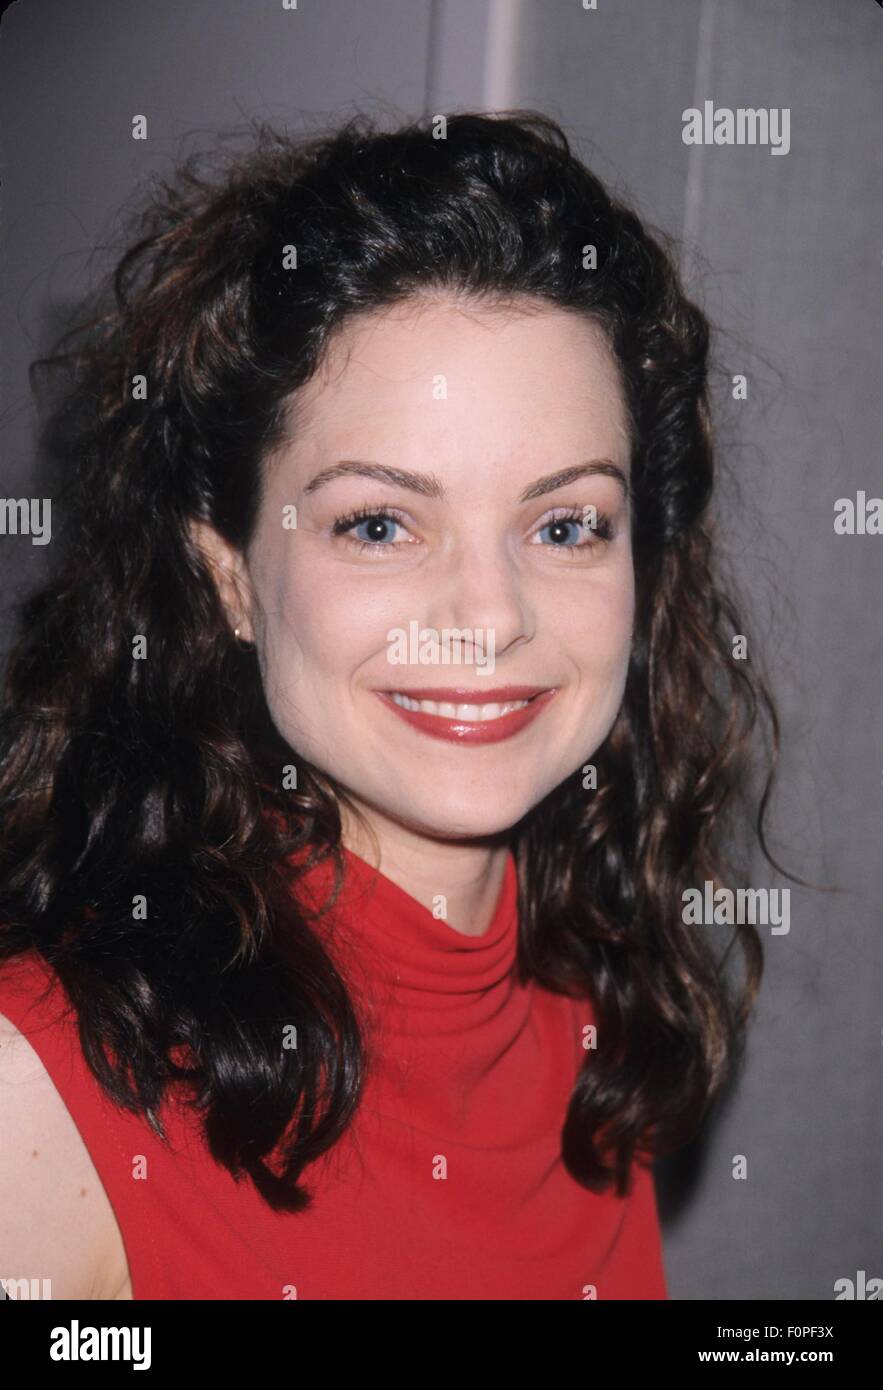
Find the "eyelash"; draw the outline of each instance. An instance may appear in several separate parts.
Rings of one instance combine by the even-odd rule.
[[[403,515],[392,508],[363,507],[337,519],[332,525],[332,535],[338,536],[346,533],[362,521],[371,520],[393,521],[400,525],[405,525]],[[367,550],[378,551],[388,550],[396,548],[396,543],[386,542],[352,540],[351,542],[361,551]]]
[[[344,535],[365,520],[393,521],[399,525],[405,525],[403,514],[394,508],[362,507],[336,519],[332,526],[332,535],[337,536]],[[591,530],[595,539],[581,541],[574,545],[552,545],[548,548],[566,551],[577,551],[607,543],[614,538],[615,533],[610,516],[599,511],[597,515],[597,525]],[[539,528],[541,532],[554,524],[567,521],[581,524],[584,509],[560,508]],[[349,540],[361,551],[386,551],[396,549],[400,543],[394,542]]]

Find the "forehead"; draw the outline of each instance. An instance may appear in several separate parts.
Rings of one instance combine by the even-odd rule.
[[[588,446],[628,459],[627,415],[618,367],[601,327],[587,316],[523,297],[493,301],[439,295],[415,298],[348,319],[332,337],[315,376],[296,393],[291,414],[294,436],[306,443],[333,440],[342,447],[422,439],[455,448],[458,439],[483,452],[490,448],[547,453]]]

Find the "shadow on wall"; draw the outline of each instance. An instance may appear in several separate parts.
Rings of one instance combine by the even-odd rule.
[[[96,311],[93,298],[74,297],[44,305],[38,324],[34,354],[29,366],[30,400],[26,407],[32,412],[33,428],[25,435],[28,456],[16,471],[18,482],[4,486],[4,496],[15,491],[15,501],[29,503],[31,512],[44,506],[48,498],[52,509],[48,543],[36,543],[26,534],[10,534],[0,547],[0,675],[4,674],[9,650],[19,630],[19,606],[47,581],[61,552],[59,539],[64,523],[64,492],[75,480],[75,461],[72,455],[71,431],[80,405],[76,393],[69,400],[70,374],[56,367],[40,366],[40,361],[59,350],[61,337]]]
[[[693,1198],[709,1161],[714,1131],[731,1103],[735,1104],[742,1075],[742,1066],[740,1061],[734,1065],[732,1074],[705,1120],[698,1136],[690,1143],[676,1153],[659,1159],[653,1164],[660,1221],[667,1230],[673,1230],[688,1213]]]

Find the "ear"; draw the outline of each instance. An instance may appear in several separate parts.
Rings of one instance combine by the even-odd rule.
[[[245,642],[254,642],[254,636],[251,614],[252,590],[243,554],[207,522],[193,518],[188,524],[192,540],[211,569],[231,630],[239,629],[239,638]]]

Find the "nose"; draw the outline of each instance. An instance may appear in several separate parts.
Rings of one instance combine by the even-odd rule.
[[[533,617],[524,593],[523,580],[513,557],[508,554],[503,544],[495,545],[479,538],[452,549],[445,559],[443,572],[434,574],[429,611],[423,615],[423,622],[436,629],[480,629],[484,635],[491,634],[497,659],[509,648],[533,637]]]

